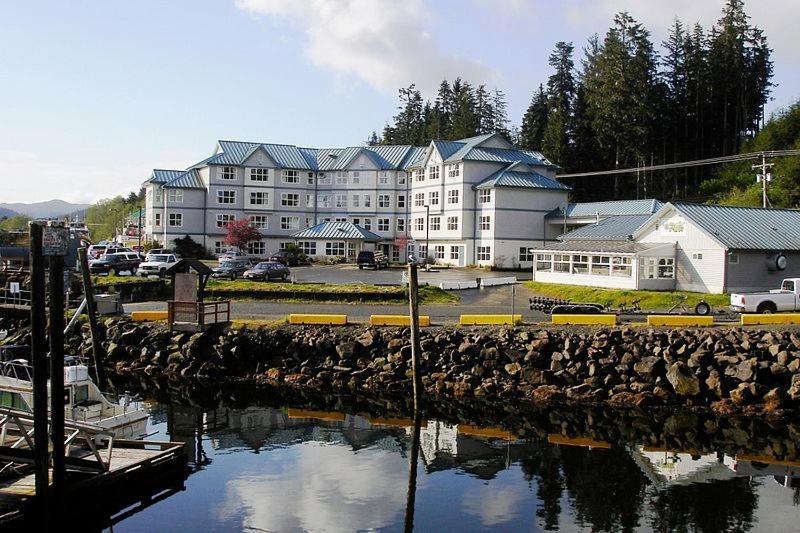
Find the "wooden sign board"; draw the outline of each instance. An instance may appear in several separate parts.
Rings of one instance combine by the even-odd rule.
[[[68,252],[69,238],[69,231],[66,227],[47,226],[43,227],[42,242],[42,251],[44,256],[66,256]]]
[[[174,301],[179,302],[197,302],[197,297],[198,277],[196,273],[175,273],[174,294]]]

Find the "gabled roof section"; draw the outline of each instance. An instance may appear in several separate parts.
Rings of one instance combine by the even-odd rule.
[[[184,170],[160,169],[154,169],[149,177],[146,181],[146,183],[152,183],[161,184],[166,183],[171,180],[176,178],[185,172]]]
[[[777,251],[788,250],[800,250],[800,210],[744,207],[685,203],[666,203],[653,218],[658,219],[673,210],[678,212],[729,249]],[[636,236],[643,232],[640,228]]]
[[[566,213],[561,207],[547,214],[545,218],[551,218],[555,217],[562,218],[566,215],[568,217],[589,217],[596,216],[605,217],[617,215],[649,215],[658,211],[665,204],[657,199],[645,199],[641,200],[630,200],[610,201],[573,203],[567,204]]]
[[[443,160],[447,160],[461,149],[465,146],[465,142],[453,141],[435,140],[431,142],[441,156]]]
[[[205,189],[206,187],[197,170],[195,169],[191,169],[181,173],[181,174],[164,184],[164,188],[202,189]]]
[[[359,226],[349,222],[335,222],[327,221],[297,232],[290,236],[295,239],[332,239],[355,240],[363,240],[369,242],[377,242],[385,239],[376,234]]]
[[[494,173],[473,187],[475,189],[483,189],[501,187],[513,187],[558,190],[570,190],[569,187],[553,179],[532,171],[524,164],[520,162],[516,162],[509,165],[503,169]]]
[[[652,215],[618,215],[605,218],[594,224],[590,224],[579,228],[565,234],[560,235],[558,239],[562,241],[593,241],[597,240],[608,241],[622,241],[631,240],[636,231],[651,219]]]

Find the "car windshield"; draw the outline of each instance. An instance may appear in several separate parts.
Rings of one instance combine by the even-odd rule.
[[[256,269],[263,270],[270,268],[271,264],[272,263],[261,262],[263,263],[258,263],[255,267]]]
[[[156,262],[166,262],[170,259],[168,255],[151,255],[150,260]]]

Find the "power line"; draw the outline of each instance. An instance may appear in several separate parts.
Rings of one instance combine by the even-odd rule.
[[[800,156],[800,150],[775,150],[733,155],[674,163],[654,165],[602,171],[597,171],[577,173],[557,174],[557,178],[575,178],[624,174],[657,170],[666,170],[699,166],[721,164],[757,159],[776,157]]]

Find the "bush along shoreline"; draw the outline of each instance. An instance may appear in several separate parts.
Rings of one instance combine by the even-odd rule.
[[[505,402],[525,400],[555,403],[579,402],[625,406],[676,406],[710,408],[718,413],[796,413],[800,407],[800,330],[788,328],[771,330],[734,328],[688,329],[613,328],[609,329],[569,328],[433,328],[422,330],[421,376],[427,397],[479,398]],[[161,374],[220,381],[245,381],[351,393],[406,395],[411,391],[410,336],[407,328],[332,327],[284,326],[254,330],[225,328],[193,334],[169,331],[163,324],[134,323],[122,318],[110,318],[103,323],[107,356],[104,364],[119,373]],[[88,325],[68,339],[70,354],[90,352]]]

